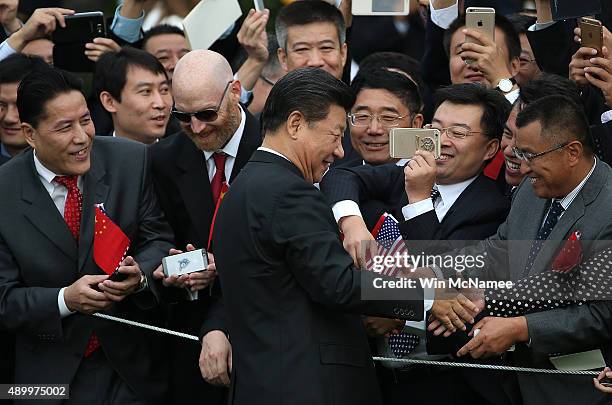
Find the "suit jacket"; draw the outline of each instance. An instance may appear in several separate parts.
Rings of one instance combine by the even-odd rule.
[[[343,200],[352,200],[361,205],[364,218],[370,230],[385,210],[400,221],[400,229],[404,238],[409,241],[424,240],[480,240],[492,235],[505,218],[509,209],[509,201],[501,193],[494,182],[481,174],[463,191],[440,223],[434,211],[428,212],[406,221],[402,221],[403,217],[401,210],[408,202],[404,186],[404,175],[403,168],[393,163],[379,166],[366,165],[350,168],[340,168],[332,170],[326,175],[321,183],[321,189],[326,195],[332,205]]]
[[[188,242],[199,248],[207,247],[210,228],[215,208],[204,154],[182,131],[151,146],[153,177],[161,205],[175,234],[174,245],[183,250]],[[184,291],[173,288],[164,288],[164,298],[169,304],[167,308],[168,327],[185,332],[202,336],[212,330],[226,330],[224,315],[218,289],[219,283],[215,283],[212,295],[208,289],[200,291],[198,301],[184,301]],[[223,390],[209,385],[202,379],[197,360],[201,349],[196,345],[185,345],[182,341],[172,338],[168,343],[171,348],[172,397],[174,403],[202,402],[219,403],[223,396]],[[230,179],[231,185],[256,148],[261,144],[259,124],[246,110],[246,121],[243,134]],[[184,385],[189,385],[193,389],[183,390]]]
[[[536,196],[529,181],[524,181],[516,191],[508,218],[499,228],[496,234],[476,246],[463,249],[460,254],[477,255],[486,252],[485,266],[481,269],[467,269],[465,276],[491,280],[515,280],[550,270],[549,264],[556,255],[562,242],[576,231],[580,231],[584,257],[593,256],[612,236],[612,215],[609,208],[612,203],[612,169],[599,159],[593,173],[578,195],[559,220],[528,273],[524,271],[532,242],[535,238],[548,207],[547,201]],[[608,302],[589,302],[584,305],[562,308],[525,315],[528,323],[530,345],[517,344],[513,360],[518,366],[550,368],[549,353],[574,353],[601,347],[606,348],[612,340],[612,328],[609,321],[612,311],[612,305]],[[519,373],[518,378],[525,403],[570,403],[565,393],[572,392],[571,403],[593,403],[598,396],[589,384],[590,378],[553,376]],[[455,272],[451,269],[442,269],[448,277]]]
[[[134,142],[113,138],[95,138],[91,153],[91,168],[83,177],[83,209],[78,246],[62,217],[41,182],[34,166],[32,149],[22,153],[0,168],[0,188],[6,193],[0,202],[0,248],[0,327],[5,327],[17,333],[15,379],[16,383],[70,383],[76,373],[92,331],[96,332],[109,363],[145,403],[164,403],[165,375],[153,362],[154,342],[149,332],[77,313],[60,319],[57,301],[59,290],[87,274],[103,274],[93,260],[94,204],[103,203],[108,216],[125,232],[132,242],[130,251],[149,280],[149,287],[144,291],[132,295],[104,312],[142,322],[156,322],[155,312],[146,310],[156,306],[157,295],[151,274],[170,246],[171,234],[169,227],[162,219],[148,171],[148,159],[145,147]]]
[[[333,216],[324,197],[313,185],[306,182],[298,168],[283,157],[257,150],[227,193],[220,208],[214,233],[215,253],[233,349],[232,383],[229,404],[380,404],[380,398],[366,336],[359,317],[348,312],[399,318],[422,318],[422,290],[418,288],[405,291],[405,299],[414,301],[395,302],[380,300],[365,301],[361,299],[362,285],[369,285],[378,275],[372,272],[360,272],[353,268],[351,257],[344,251]]]

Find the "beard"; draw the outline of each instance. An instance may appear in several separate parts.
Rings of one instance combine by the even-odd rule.
[[[199,150],[214,152],[220,150],[229,141],[240,125],[241,114],[238,106],[229,106],[224,113],[221,113],[220,116],[214,124],[208,125],[201,133],[193,133],[190,124],[182,125],[183,130],[194,143]]]

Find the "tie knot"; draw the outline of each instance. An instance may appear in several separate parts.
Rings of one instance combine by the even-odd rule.
[[[220,171],[224,171],[225,167],[226,157],[228,156],[224,153],[220,152],[216,152],[213,154],[213,158],[215,163],[216,169]]]
[[[55,182],[66,187],[69,190],[76,188],[77,188],[77,176],[73,175],[69,176],[56,176],[54,179]]]

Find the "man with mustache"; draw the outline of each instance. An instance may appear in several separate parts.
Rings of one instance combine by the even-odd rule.
[[[206,248],[214,254],[215,247],[209,242],[216,208],[222,197],[224,186],[231,186],[237,175],[261,142],[258,122],[240,103],[241,83],[234,79],[230,65],[220,54],[206,50],[196,50],[188,53],[179,60],[173,72],[173,93],[175,101],[172,113],[180,123],[182,130],[151,147],[153,162],[153,174],[162,207],[175,234],[174,246],[178,249]],[[218,293],[219,282],[215,282],[216,272],[213,262],[206,271],[194,273],[177,278],[165,278],[160,267],[154,274],[164,282],[167,300],[170,304],[168,320],[169,328],[201,336],[203,346],[185,345],[180,340],[172,340],[169,351],[171,362],[171,392],[173,403],[202,402],[216,404],[221,402],[225,391],[215,386],[229,385],[229,366],[231,362],[231,347],[225,333],[226,327]],[[198,293],[197,300],[187,301],[187,290]],[[190,385],[190,390],[184,390],[185,383]],[[202,371],[198,367],[199,354]],[[210,261],[215,261],[211,254]]]
[[[102,55],[96,65],[96,72],[94,81],[96,88],[96,92],[104,109],[111,115],[114,129],[113,136],[125,137],[146,144],[151,144],[156,142],[164,136],[169,119],[172,102],[168,77],[164,68],[156,58],[147,52],[133,48],[126,47],[117,52],[109,52]]]

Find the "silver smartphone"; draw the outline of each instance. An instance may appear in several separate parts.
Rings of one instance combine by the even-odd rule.
[[[410,7],[410,0],[352,0],[352,14],[357,15],[408,15]]]
[[[263,0],[253,0],[255,10],[258,12],[264,11],[265,7]]]
[[[441,132],[437,129],[407,128],[392,128],[390,131],[390,157],[400,159],[411,159],[415,154],[417,150],[424,150],[432,153],[437,160],[441,156],[441,145],[440,140],[441,136]]]

